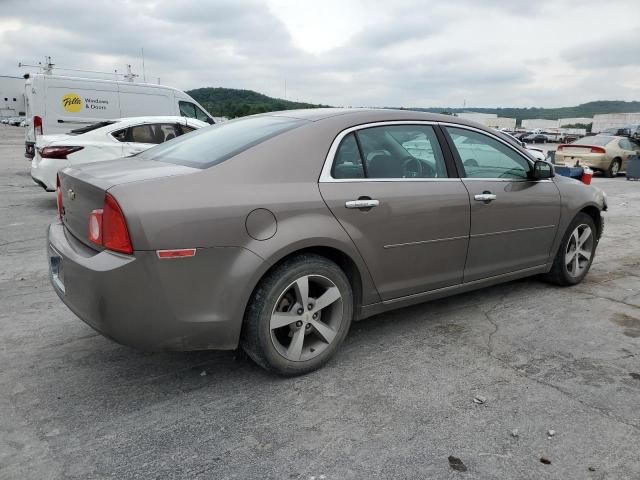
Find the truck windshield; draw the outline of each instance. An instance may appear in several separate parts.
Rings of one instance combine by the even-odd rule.
[[[177,164],[204,169],[220,163],[248,149],[276,136],[309,122],[301,119],[275,116],[259,116],[239,119],[206,127],[166,143],[153,147],[137,156],[139,158]]]
[[[104,121],[71,130],[68,134],[71,135],[78,135],[82,134],[116,123],[115,121]]]

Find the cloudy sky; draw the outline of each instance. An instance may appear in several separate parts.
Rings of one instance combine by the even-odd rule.
[[[122,73],[129,62],[142,77],[141,51],[144,47],[146,79],[184,89],[211,86],[251,89],[279,97],[288,99],[343,106],[464,106],[554,106],[569,106],[592,100],[640,100],[640,0],[308,0],[0,0],[0,74],[22,74],[16,63],[36,63],[49,54],[60,67]]]

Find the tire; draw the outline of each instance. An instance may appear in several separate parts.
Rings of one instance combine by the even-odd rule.
[[[607,178],[611,178],[616,177],[620,170],[621,166],[621,160],[618,158],[614,159],[613,159],[609,167],[604,173]]]
[[[310,372],[321,367],[335,354],[348,332],[354,312],[354,298],[352,288],[346,274],[338,265],[324,257],[314,254],[303,254],[286,260],[278,265],[263,278],[252,295],[246,311],[241,338],[241,346],[252,360],[267,370],[283,376],[294,376]],[[327,305],[320,306],[321,297]],[[305,284],[308,295],[304,296]],[[304,298],[307,305],[300,304]]]
[[[548,282],[562,286],[576,285],[582,281],[587,274],[593,261],[595,255],[598,242],[597,235],[597,229],[594,221],[591,216],[581,212],[572,221],[566,231],[558,250],[551,269],[544,277]],[[577,243],[577,247],[586,246],[586,248],[575,248],[577,242],[581,238],[581,234],[585,229],[582,227],[588,227],[591,231],[589,238],[585,238],[582,244]],[[587,260],[582,252],[590,251],[590,255]],[[567,261],[572,252],[576,252],[573,256],[573,261]],[[574,232],[578,232],[577,237]]]

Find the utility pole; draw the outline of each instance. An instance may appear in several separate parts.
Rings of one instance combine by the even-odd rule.
[[[143,82],[147,83],[146,82],[145,63],[144,56],[144,48],[141,48],[142,58],[143,77]]]
[[[285,78],[284,83],[284,98],[286,101],[287,95],[287,83]]]

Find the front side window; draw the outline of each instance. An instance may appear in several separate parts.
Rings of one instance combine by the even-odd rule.
[[[348,135],[343,140],[335,156],[332,173],[333,178],[405,179],[410,178],[447,178],[447,172],[444,158],[432,126],[423,125],[391,125],[361,129]]]
[[[468,130],[452,127],[446,127],[454,146],[459,156],[465,171],[466,177],[471,178],[486,178],[527,179],[531,167],[528,161],[513,150],[497,140],[483,134]]]
[[[198,119],[198,120],[208,122],[210,117],[201,109],[193,103],[184,101],[179,101],[179,107],[181,116]]]

